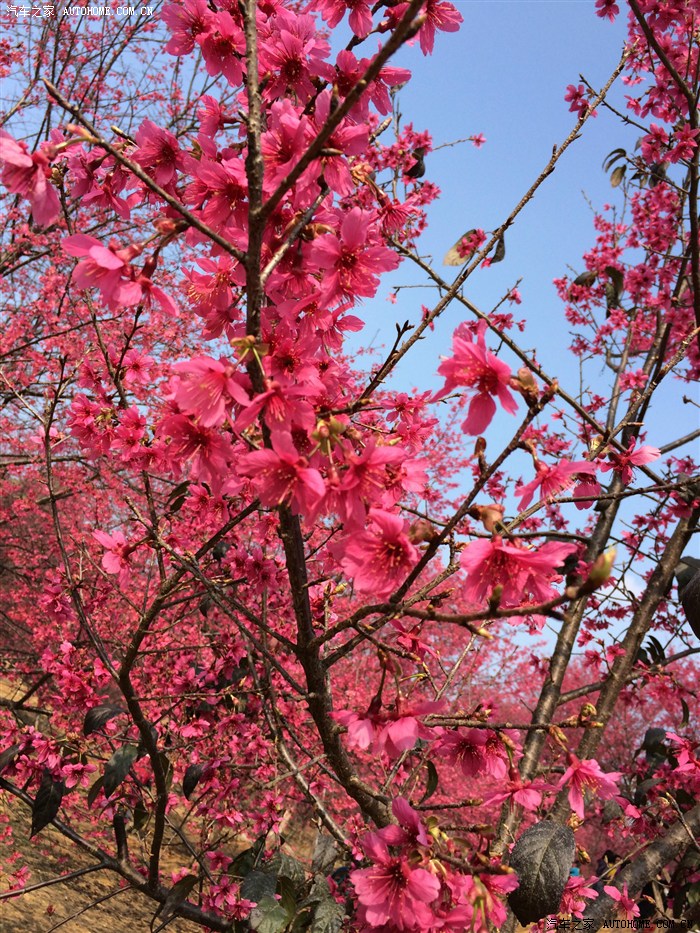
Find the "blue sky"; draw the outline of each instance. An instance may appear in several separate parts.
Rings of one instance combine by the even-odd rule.
[[[597,17],[591,0],[457,0],[465,22],[457,34],[439,34],[434,55],[425,59],[415,47],[395,60],[412,69],[413,79],[399,96],[404,122],[412,121],[416,129],[430,129],[436,146],[483,131],[488,141],[479,151],[470,144],[438,150],[427,159],[427,177],[442,189],[442,197],[430,208],[430,227],[419,243],[422,252],[433,254],[440,269],[450,279],[455,271],[441,265],[444,254],[460,235],[473,226],[491,230],[505,218],[546,164],[553,147],[564,139],[576,122],[564,99],[567,84],[578,84],[580,71],[596,86],[604,82],[618,62],[625,30],[622,20],[612,24]],[[597,207],[614,195],[600,164],[609,150],[636,139],[603,110],[590,122],[506,236],[507,255],[504,263],[471,276],[465,294],[487,311],[521,275],[523,303],[515,314],[528,320],[526,345],[537,347],[543,363],[560,361],[562,348],[568,343],[566,323],[551,280],[565,273],[569,264],[582,271],[581,255],[593,242],[592,212],[586,197]],[[442,353],[460,314],[456,306],[433,338]],[[403,292],[397,313],[422,299],[428,301],[429,293]],[[410,278],[406,265],[387,279],[394,285]],[[614,95],[621,100],[622,87]]]
[[[592,0],[453,0],[465,19],[458,34],[438,33],[434,56],[424,57],[417,47],[403,50],[394,61],[411,69],[414,78],[399,94],[404,123],[411,121],[416,130],[430,129],[436,147],[481,131],[488,141],[480,150],[469,143],[436,151],[426,159],[426,177],[438,185],[443,195],[429,209],[429,227],[419,242],[420,253],[432,255],[436,266],[450,282],[458,270],[441,265],[444,255],[462,233],[476,226],[489,231],[502,222],[542,170],[555,146],[563,141],[577,121],[563,98],[568,84],[580,84],[580,73],[596,88],[603,86],[619,61],[627,26],[624,14],[613,23],[596,16]],[[601,166],[606,155],[619,145],[632,151],[640,133],[601,107],[506,234],[507,259],[494,267],[474,273],[465,287],[465,295],[486,312],[521,278],[522,305],[512,307],[516,318],[528,321],[520,346],[536,349],[539,362],[575,395],[579,384],[578,360],[567,352],[571,333],[552,279],[585,269],[581,256],[594,244],[593,214],[607,202],[622,203],[621,189],[613,189]],[[385,300],[393,286],[426,281],[420,272],[405,264],[384,278],[379,297],[359,311],[368,323],[358,341],[389,344],[395,336],[394,321],[419,320],[421,303],[433,304],[435,293],[427,289],[402,290],[394,307]],[[455,303],[422,343],[418,354],[406,358],[393,383],[403,388],[440,386],[443,382],[435,373],[441,354],[448,354],[453,330],[467,312]],[[670,378],[661,388],[649,418],[649,442],[658,446],[698,427],[697,409],[679,405],[679,383]],[[609,385],[609,372],[594,360],[586,365],[585,384],[602,389]],[[511,435],[515,420],[500,412],[490,431],[494,445]],[[618,79],[607,99],[624,112],[627,89]],[[698,398],[697,387],[684,386],[686,394]],[[673,419],[668,418],[668,405],[673,405]]]

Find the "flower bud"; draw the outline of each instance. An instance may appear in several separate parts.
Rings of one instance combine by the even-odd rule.
[[[158,233],[165,236],[170,236],[187,228],[187,223],[181,220],[176,220],[164,216],[160,216],[153,221],[153,226]]]
[[[605,584],[609,580],[616,555],[616,549],[613,547],[598,556],[590,569],[586,583],[594,588],[597,588]]]
[[[433,541],[437,534],[436,528],[426,519],[420,518],[411,523],[408,533],[408,539],[414,544]]]
[[[471,516],[482,522],[486,531],[492,533],[496,532],[496,525],[502,522],[505,510],[503,505],[495,503],[491,503],[484,506],[474,506],[470,511]]]
[[[517,379],[521,387],[528,390],[537,389],[537,383],[531,371],[528,367],[524,366],[518,369],[517,375]]]

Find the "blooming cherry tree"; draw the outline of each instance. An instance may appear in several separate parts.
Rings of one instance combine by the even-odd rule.
[[[23,88],[0,133],[4,223],[0,256],[3,330],[0,340],[0,586],[3,595],[0,791],[9,808],[29,807],[32,835],[59,833],[154,904],[154,928],[177,916],[207,930],[513,931],[516,915],[544,925],[547,916],[636,917],[641,890],[654,883],[669,916],[698,921],[698,863],[691,844],[700,831],[697,644],[676,601],[674,571],[696,532],[700,503],[693,433],[657,416],[659,385],[676,387],[677,405],[700,372],[700,232],[698,228],[698,4],[629,0],[629,43],[607,84],[562,89],[575,122],[525,197],[491,234],[470,230],[448,254],[449,279],[421,253],[419,238],[438,190],[429,178],[432,135],[400,120],[395,97],[411,73],[390,63],[398,50],[427,55],[461,25],[460,11],[446,0],[399,3],[176,0],[122,28],[118,20],[86,16],[76,33],[55,19],[25,48]],[[605,162],[624,198],[599,212],[583,273],[555,283],[572,333],[571,364],[549,374],[519,342],[512,314],[478,308],[467,296],[470,280],[505,258],[505,234],[619,79],[627,84],[630,116],[642,139],[634,154],[618,147]],[[435,294],[422,308],[396,290],[396,341],[386,354],[358,354],[368,301],[407,265],[418,267]],[[452,334],[451,350],[429,364],[442,389],[397,390],[394,380],[432,328]],[[529,877],[512,845],[543,826],[562,830],[552,877]],[[1,900],[31,889],[26,866],[0,861]],[[597,0],[601,18],[621,16],[618,4]],[[0,46],[4,72],[20,61],[10,47]],[[527,299],[513,283],[506,295],[527,313]],[[492,439],[494,418],[508,433],[500,447]]]

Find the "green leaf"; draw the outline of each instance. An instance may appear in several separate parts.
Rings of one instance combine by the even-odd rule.
[[[296,886],[290,878],[286,877],[279,877],[277,887],[277,893],[279,897],[279,902],[288,914],[293,917],[297,911],[297,893]]]
[[[245,876],[240,887],[240,893],[242,898],[255,902],[257,904],[263,901],[267,897],[271,897],[276,893],[277,887],[277,874],[258,870],[254,870]]]
[[[505,242],[503,234],[501,234],[498,239],[494,253],[491,259],[491,264],[497,263],[502,261],[505,257],[506,253]]]
[[[64,793],[66,789],[63,781],[55,781],[49,771],[45,770],[37,793],[32,806],[32,819],[30,837],[31,838],[52,822],[58,813]]]
[[[88,807],[92,807],[104,785],[104,776],[99,776],[90,788],[88,792],[87,799]]]
[[[96,706],[90,709],[85,716],[83,727],[83,733],[86,737],[97,731],[101,730],[107,722],[124,711],[122,708],[112,705],[107,704]]]
[[[235,877],[243,878],[256,868],[264,850],[267,834],[263,834],[257,839],[253,845],[236,856],[229,869],[229,874]]]
[[[308,906],[299,909],[294,917],[291,925],[288,929],[289,933],[308,933],[310,923],[312,914],[312,908]]]
[[[147,826],[150,821],[150,814],[144,805],[143,800],[139,800],[133,810],[133,822],[134,830],[140,835],[144,834],[142,832]]]
[[[277,852],[265,865],[265,869],[272,871],[279,876],[288,878],[297,883],[303,883],[306,878],[306,872],[303,865],[296,859],[282,852]]]
[[[173,772],[173,767],[167,755],[164,751],[160,751],[157,756],[159,761],[165,778],[166,788],[169,793],[172,784]]]
[[[159,907],[154,916],[154,922],[159,916],[162,922],[152,933],[157,933],[165,927],[169,921],[175,914],[178,908],[184,903],[188,896],[199,880],[197,875],[187,874],[178,880],[173,886],[163,904]]]
[[[649,635],[646,649],[655,664],[661,664],[665,659],[665,653],[663,647],[656,637]]]
[[[573,862],[575,851],[574,834],[570,828],[550,822],[540,822],[527,829],[517,841],[510,854],[510,865],[518,875],[519,886],[508,895],[508,902],[521,925],[525,926],[558,911],[562,896]]]
[[[126,777],[132,765],[136,760],[138,756],[138,748],[131,744],[127,744],[116,750],[106,764],[103,779],[103,789],[106,797],[109,798]]]
[[[437,770],[433,762],[429,760],[426,763],[428,775],[426,785],[426,789],[420,801],[421,804],[425,802],[434,794],[438,787],[439,782],[439,778]]]
[[[263,933],[282,933],[293,918],[273,896],[266,896],[251,912],[249,920],[251,929]]]
[[[0,755],[0,774],[7,767],[14,762],[22,746],[18,743],[9,747],[3,752]]]
[[[615,148],[605,159],[602,166],[603,171],[607,173],[615,162],[622,158],[626,158],[626,150],[622,148]]]
[[[171,514],[175,514],[180,510],[188,495],[190,483],[189,481],[185,481],[174,488],[168,496],[167,505],[168,512]]]
[[[149,754],[149,753],[142,738],[138,743],[136,760],[139,760]],[[159,736],[156,728],[152,723],[148,723],[148,729],[152,738],[154,745],[157,745]]]
[[[624,164],[616,167],[611,174],[610,179],[611,186],[614,188],[620,185],[624,178],[626,171],[627,166]]]
[[[330,834],[319,832],[316,838],[311,868],[313,873],[318,873],[322,875],[328,874],[333,870],[338,853],[338,849],[336,841]]]
[[[331,897],[330,885],[326,876],[320,873],[315,875],[308,895],[302,903],[305,905],[317,903],[320,901]]]
[[[681,698],[680,700],[683,713],[683,718],[680,725],[681,728],[685,728],[689,724],[690,712],[689,707],[685,700]]]
[[[204,772],[205,766],[199,762],[188,766],[183,777],[182,785],[183,793],[186,799],[189,800]]]
[[[320,901],[315,909],[312,922],[308,933],[338,933],[342,926],[345,915],[345,908],[339,904],[332,898],[327,898]]]
[[[695,806],[697,802],[696,798],[686,790],[683,788],[679,788],[674,793],[675,798],[679,806],[687,807],[689,809]]]

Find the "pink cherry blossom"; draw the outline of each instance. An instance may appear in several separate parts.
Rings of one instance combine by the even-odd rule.
[[[133,550],[133,546],[130,546],[123,532],[117,530],[111,535],[98,530],[93,532],[93,536],[106,550],[102,558],[102,566],[108,574],[118,575],[119,586],[124,586],[128,583],[130,576],[130,570],[129,557]]]
[[[46,151],[29,152],[25,143],[17,141],[4,130],[0,129],[0,164],[2,171],[0,179],[9,192],[22,195],[30,201],[34,221],[41,226],[47,226],[55,220],[60,210],[60,201],[56,191],[49,181],[51,173],[49,156]]]
[[[419,814],[404,797],[396,797],[392,802],[392,812],[399,825],[392,824],[379,830],[379,833],[389,845],[413,845],[430,846],[431,839]]]
[[[178,465],[189,461],[193,477],[200,482],[205,482],[217,489],[228,470],[228,465],[233,453],[230,439],[211,428],[206,428],[185,415],[175,414],[164,419],[159,426],[159,435],[165,439],[167,453]]]
[[[586,879],[579,875],[571,875],[567,880],[560,907],[560,913],[573,915],[578,918],[584,917],[587,901],[599,897],[598,893],[592,886],[596,880],[595,876]]]
[[[233,88],[241,83],[243,75],[242,59],[245,53],[245,40],[243,31],[227,11],[221,10],[215,13],[210,13],[208,20],[209,30],[198,35],[195,39],[201,48],[207,72],[212,78],[222,74]]]
[[[138,148],[133,155],[133,159],[146,169],[160,187],[167,188],[176,178],[177,170],[183,170],[185,166],[185,159],[176,137],[171,133],[155,125],[151,120],[145,119],[136,134],[135,138]]]
[[[338,25],[347,11],[350,10],[349,24],[354,34],[360,38],[366,37],[372,28],[372,17],[370,5],[368,0],[313,0],[312,7],[320,12],[323,19],[331,28]]]
[[[459,766],[466,777],[472,777],[482,774],[488,774],[499,780],[504,778],[508,770],[506,748],[497,733],[487,729],[468,729],[447,732],[440,740],[437,752],[450,762]]]
[[[463,881],[464,892],[471,909],[469,924],[464,929],[474,933],[490,933],[495,929],[500,929],[506,920],[507,914],[502,898],[519,886],[516,873],[498,874],[484,872],[478,875],[465,875]]]
[[[697,774],[700,776],[700,761],[695,754],[698,747],[698,743],[694,743],[671,732],[666,732],[666,738],[674,744],[673,754],[677,761],[676,771]]]
[[[289,504],[294,512],[303,514],[307,516],[315,514],[326,492],[326,488],[323,478],[318,470],[309,467],[307,460],[298,453],[288,436],[278,435],[272,440],[273,448],[254,451],[239,458],[237,468],[238,475],[251,477],[256,491],[264,505],[273,506]]]
[[[315,239],[311,252],[312,261],[325,272],[322,293],[330,302],[345,296],[374,297],[379,284],[378,273],[394,270],[399,265],[399,258],[393,251],[382,245],[372,227],[374,218],[372,214],[355,206],[344,215],[340,225],[339,236],[327,234]]]
[[[378,730],[375,742],[375,749],[380,754],[384,753],[391,759],[396,759],[404,752],[414,747],[419,739],[428,740],[434,738],[434,731],[420,721],[417,717],[427,715],[441,711],[445,705],[439,701],[427,701],[408,708],[402,708],[385,717],[388,721]]]
[[[613,799],[619,795],[617,783],[622,774],[618,772],[604,773],[597,761],[591,759],[581,761],[574,754],[569,753],[569,766],[562,777],[557,788],[561,789],[569,783],[568,799],[572,809],[582,820],[584,816],[584,792],[594,792],[603,799]]]
[[[621,916],[627,920],[632,920],[640,915],[640,908],[632,897],[629,896],[627,884],[624,884],[621,890],[614,886],[606,885],[602,888],[617,904],[616,911],[616,915]]]
[[[234,401],[248,405],[248,395],[234,378],[235,370],[231,363],[222,357],[217,361],[210,357],[194,357],[187,362],[176,365],[175,369],[185,376],[178,381],[173,395],[178,405],[183,411],[193,414],[203,427],[213,427],[224,423]]]
[[[427,0],[421,12],[425,19],[419,31],[419,41],[421,50],[425,56],[433,53],[436,31],[456,32],[463,21],[462,16],[452,4],[443,0]],[[393,7],[390,12],[393,20],[401,18],[408,4],[402,3]]]
[[[374,743],[380,718],[377,711],[370,708],[365,715],[361,716],[355,712],[348,710],[337,710],[331,713],[331,717],[347,729],[347,746],[366,750]]]
[[[496,411],[495,396],[506,411],[512,414],[517,410],[517,404],[508,387],[511,375],[511,369],[486,348],[485,337],[486,322],[479,322],[476,342],[471,343],[459,336],[453,338],[453,356],[440,365],[438,372],[446,378],[445,386],[436,398],[443,397],[457,388],[465,387],[476,390],[471,400],[467,418],[462,425],[462,430],[469,434],[481,434],[490,423]]]
[[[418,551],[408,538],[406,522],[398,516],[378,509],[371,509],[369,513],[370,527],[346,540],[341,565],[353,582],[358,592],[370,593],[377,598],[384,598],[393,592],[404,580],[418,560]]]
[[[428,906],[439,895],[440,883],[432,873],[423,868],[412,867],[404,856],[392,856],[385,841],[376,833],[368,833],[363,837],[362,846],[367,857],[372,863],[371,868],[354,870],[350,877],[358,897],[362,919],[372,928],[381,928],[387,932],[396,930],[401,931],[426,930],[430,928],[432,916]]]
[[[83,259],[75,268],[73,275],[74,282],[81,288],[99,287],[103,300],[110,307],[126,306],[135,304],[141,299],[141,288],[133,281],[126,277],[130,272],[130,266],[128,262],[111,249],[104,246],[96,238],[82,234],[76,234],[62,239],[62,247],[67,254]]]
[[[530,549],[515,543],[507,543],[499,536],[495,536],[490,540],[476,540],[467,545],[460,558],[462,567],[467,573],[464,595],[473,605],[483,605],[497,586],[502,587],[500,605],[507,606],[525,605],[529,602],[545,602],[557,595],[550,583],[560,578],[556,569],[575,548],[570,543],[548,542],[536,549]]]
[[[539,487],[541,499],[548,500],[573,485],[577,478],[583,478],[582,495],[588,495],[592,490],[591,481],[584,478],[594,476],[598,468],[597,464],[586,461],[571,461],[562,457],[556,464],[550,466],[540,461],[537,463],[535,479],[527,484],[516,487],[515,495],[520,497],[519,509],[523,510],[527,508],[533,500],[535,492]],[[574,495],[580,494],[574,490]]]
[[[509,779],[504,789],[486,796],[484,801],[493,804],[501,804],[507,801],[512,808],[518,805],[529,811],[535,811],[541,805],[543,792],[554,791],[554,787],[546,782],[529,780],[523,781],[517,768],[510,768],[509,773]]]
[[[595,4],[596,8],[596,13],[599,17],[608,19],[612,22],[620,12],[620,10],[615,0],[596,0]]]
[[[359,121],[366,120],[369,113],[369,101],[373,103],[379,113],[384,114],[391,113],[391,103],[389,88],[406,83],[410,79],[411,73],[406,69],[393,66],[385,66],[370,84],[366,92],[362,96],[359,103],[349,112],[352,118]],[[345,96],[362,78],[370,60],[366,59],[357,60],[351,51],[344,49],[338,53],[336,64],[337,73],[336,82],[340,95]]]
[[[689,123],[685,123],[681,128],[675,131],[672,139],[673,147],[667,154],[668,162],[675,163],[682,160],[687,160],[691,159],[697,145],[697,138],[700,133],[700,129],[693,129]]]
[[[583,116],[589,111],[590,107],[586,94],[585,88],[583,84],[579,84],[578,86],[568,85],[566,90],[565,99],[570,105],[569,110],[579,115],[579,117]]]
[[[600,466],[603,472],[612,470],[619,475],[625,485],[629,485],[634,478],[634,466],[640,466],[657,460],[661,455],[660,449],[646,445],[636,449],[637,439],[633,437],[626,452],[608,451],[608,462]]]
[[[212,27],[212,13],[205,0],[184,0],[184,3],[169,3],[163,9],[161,15],[171,32],[171,37],[165,47],[166,51],[173,55],[186,55],[193,51],[197,37],[208,32]]]

